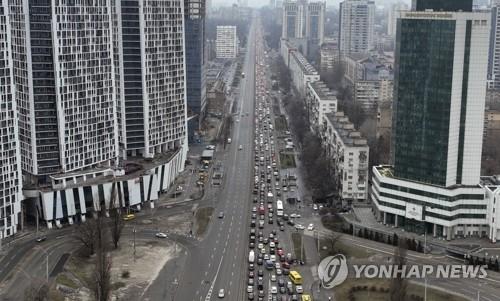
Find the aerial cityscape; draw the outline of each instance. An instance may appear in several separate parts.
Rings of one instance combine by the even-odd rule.
[[[500,301],[500,0],[11,0],[0,6],[0,301],[131,300],[208,301],[212,300],[319,301]]]

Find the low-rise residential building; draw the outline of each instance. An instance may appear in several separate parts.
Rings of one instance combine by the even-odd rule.
[[[326,43],[321,46],[320,53],[320,68],[322,72],[329,72],[333,71],[335,64],[339,63],[340,58],[338,46],[335,44],[331,43],[327,44]]]
[[[332,167],[334,171],[334,179],[337,190],[343,202],[351,203],[353,201],[363,201],[367,199],[368,183],[369,155],[369,148],[367,141],[342,112],[338,111],[339,112],[327,114],[323,120],[322,140],[327,156],[331,159]]]
[[[312,82],[307,83],[306,96],[306,102],[310,124],[311,128],[313,132],[318,133],[322,124],[325,115],[329,113],[333,113],[337,111],[337,99],[336,94],[331,91],[326,85],[323,81],[318,81],[310,83]]]
[[[345,68],[345,78],[348,85],[351,86],[355,102],[359,103],[362,109],[366,112],[376,112],[379,103],[384,102],[391,102],[393,93],[393,82],[394,76],[391,61],[383,57],[372,55],[369,56],[355,55],[344,56],[343,61]]]
[[[301,96],[305,96],[306,90],[306,86],[308,82],[314,82],[320,80],[320,76],[317,71],[297,49],[294,44],[285,39],[281,39],[281,54],[283,58],[285,63],[291,72],[291,76],[294,87],[297,89]]]

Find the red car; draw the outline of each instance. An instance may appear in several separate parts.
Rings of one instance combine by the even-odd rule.
[[[284,249],[278,248],[277,250],[277,254],[280,256],[284,255],[285,254],[283,250]]]

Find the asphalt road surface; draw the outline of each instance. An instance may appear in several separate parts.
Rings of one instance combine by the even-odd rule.
[[[202,242],[190,250],[176,291],[173,300],[216,300],[219,289],[224,289],[227,300],[243,300],[245,290],[244,281],[246,274],[245,264],[248,251],[247,239],[248,231],[248,224],[251,200],[252,160],[253,121],[255,86],[255,52],[256,26],[254,21],[250,28],[247,44],[247,50],[242,71],[245,75],[241,82],[240,97],[237,104],[239,113],[249,112],[249,116],[235,117],[240,119],[239,122],[234,122],[232,133],[232,143],[227,145],[223,158],[216,158],[222,161],[225,168],[226,183],[218,195],[214,216],[217,216],[219,212],[224,212],[225,218],[212,220],[205,237]],[[242,145],[241,151],[238,146]]]

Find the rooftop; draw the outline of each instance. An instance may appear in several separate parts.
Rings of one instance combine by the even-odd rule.
[[[308,83],[321,100],[337,100],[336,95],[333,91],[328,88],[326,84],[322,81],[318,81],[314,82],[310,82]]]
[[[313,67],[301,53],[297,51],[293,51],[295,52],[292,52],[292,56],[297,60],[298,64],[303,71],[305,75],[316,75],[318,74],[317,70]]]
[[[339,111],[338,112],[326,114],[326,117],[340,137],[344,145],[354,147],[368,147],[367,139],[362,136],[360,132],[355,129],[354,124],[351,123],[348,118],[343,112]]]

